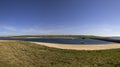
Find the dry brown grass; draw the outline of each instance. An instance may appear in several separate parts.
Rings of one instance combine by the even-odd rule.
[[[0,67],[120,67],[120,49],[109,50],[93,51],[84,51],[68,50],[52,48],[47,47],[32,43],[21,41],[0,41]]]

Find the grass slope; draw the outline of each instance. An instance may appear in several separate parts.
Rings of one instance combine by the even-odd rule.
[[[22,41],[0,41],[0,67],[120,67],[120,49],[109,50],[93,51],[81,51],[71,50],[67,50],[52,48],[47,47],[36,44],[31,43]]]

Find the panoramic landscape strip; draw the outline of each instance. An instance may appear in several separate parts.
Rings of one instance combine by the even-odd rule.
[[[120,67],[120,13],[120,0],[0,0],[0,67]]]

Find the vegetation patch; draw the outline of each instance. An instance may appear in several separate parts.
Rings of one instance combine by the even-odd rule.
[[[37,44],[27,42],[23,41],[14,41],[10,40],[12,41],[0,41],[0,67],[120,67],[120,49],[105,50],[93,51],[82,51],[72,50],[68,50],[53,48],[48,47],[39,45]]]

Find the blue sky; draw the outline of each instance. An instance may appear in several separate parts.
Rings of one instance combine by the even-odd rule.
[[[119,32],[120,26],[120,0],[0,0],[0,36],[7,35],[55,35],[78,35],[93,35],[112,36],[120,36],[120,30]]]

